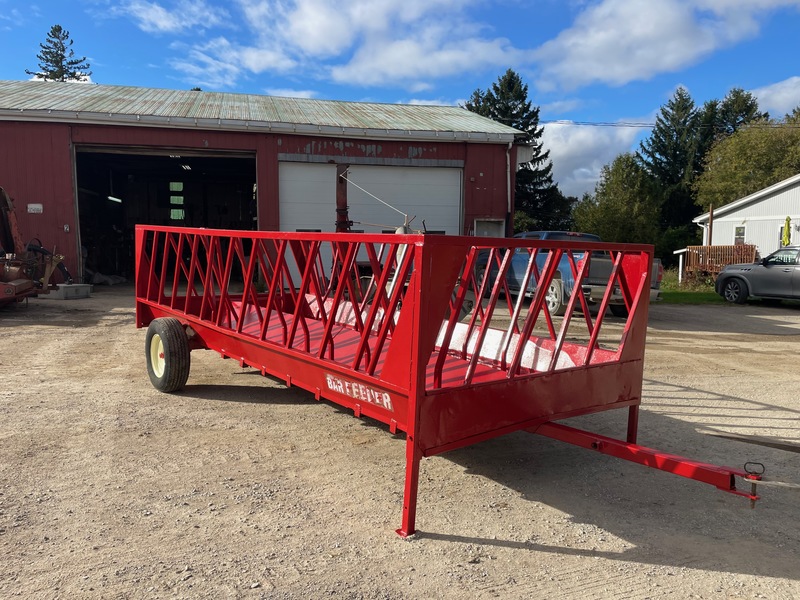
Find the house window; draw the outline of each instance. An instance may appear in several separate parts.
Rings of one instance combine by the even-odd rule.
[[[170,221],[183,221],[185,218],[183,188],[183,182],[169,182],[170,198]]]
[[[734,245],[743,245],[745,242],[745,226],[736,226],[734,232]]]

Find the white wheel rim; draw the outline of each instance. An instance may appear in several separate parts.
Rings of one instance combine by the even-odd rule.
[[[551,284],[548,290],[548,294],[546,295],[546,299],[548,307],[551,311],[557,309],[559,304],[556,292],[556,284],[552,283]]]
[[[165,370],[164,347],[162,340],[158,334],[154,334],[151,339],[150,346],[150,360],[152,369],[157,378],[161,378],[163,375]]]

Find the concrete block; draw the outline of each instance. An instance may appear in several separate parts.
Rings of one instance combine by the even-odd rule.
[[[64,300],[88,298],[92,290],[93,286],[89,284],[58,284],[58,289],[50,292],[48,296],[54,299],[60,299]]]

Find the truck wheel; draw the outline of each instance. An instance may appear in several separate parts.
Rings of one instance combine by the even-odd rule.
[[[627,307],[623,304],[610,304],[609,308],[612,315],[619,318],[627,318],[629,313]]]
[[[722,295],[727,301],[738,304],[743,304],[747,301],[748,295],[746,286],[742,280],[737,278],[732,278],[724,282]]]
[[[563,301],[563,284],[561,280],[557,279],[553,279],[551,282],[546,295],[545,300],[548,312],[553,316],[559,316],[564,315],[566,311],[566,307]]]
[[[147,331],[145,345],[145,351],[148,375],[153,386],[160,391],[168,393],[180,390],[186,384],[190,369],[190,351],[187,337],[184,329],[179,320],[174,318],[158,318],[151,322]]]
[[[487,269],[486,265],[481,265],[475,268],[475,289],[476,293],[478,292],[485,276],[486,276]],[[484,293],[484,297],[489,297],[491,294],[491,285],[487,283],[487,288]]]

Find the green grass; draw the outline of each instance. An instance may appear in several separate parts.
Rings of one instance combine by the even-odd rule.
[[[661,285],[662,295],[662,302],[669,304],[724,304],[725,300],[714,291],[714,283],[712,278],[685,280],[679,284],[677,269],[665,269]]]
[[[725,304],[725,300],[720,296],[714,292],[688,291],[676,291],[662,290],[662,302],[668,304]]]

